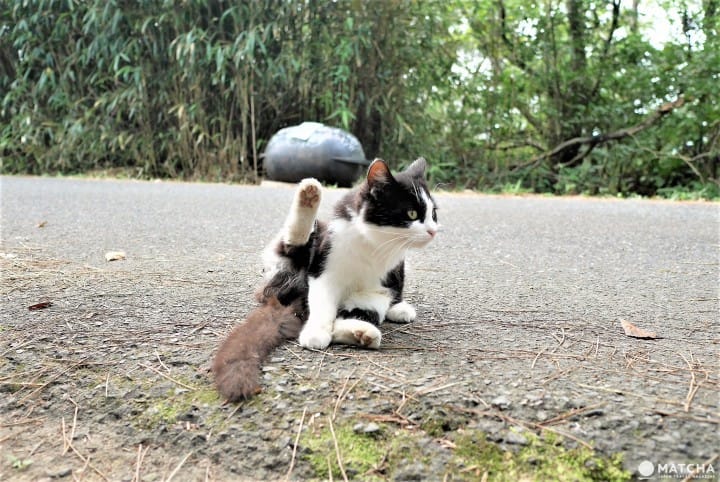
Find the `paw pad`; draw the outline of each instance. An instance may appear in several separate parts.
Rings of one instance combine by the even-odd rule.
[[[320,200],[320,187],[316,180],[315,183],[308,183],[304,185],[301,185],[300,189],[298,193],[298,201],[300,206],[306,208],[315,208],[318,204]]]
[[[369,331],[360,329],[353,331],[353,335],[356,340],[358,345],[367,348],[371,348],[375,349],[379,348],[380,342],[380,337],[376,335]]]

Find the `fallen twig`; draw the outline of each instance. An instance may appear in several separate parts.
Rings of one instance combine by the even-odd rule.
[[[172,382],[180,386],[188,389],[193,391],[197,391],[197,388],[186,384],[175,379],[165,374],[153,367],[145,364],[139,364],[143,367],[150,370]]]
[[[332,418],[328,416],[329,427],[331,432],[335,449],[337,461],[344,480],[346,482],[348,482],[348,478],[343,465],[342,460],[341,454],[338,442],[335,433],[333,425]]]
[[[709,376],[708,372],[705,370],[705,378],[698,383],[695,375],[696,367],[697,362],[696,362],[691,352],[689,361],[682,353],[678,353],[688,366],[691,376],[690,384],[688,390],[683,406],[685,412],[689,412],[692,401],[701,385],[703,383],[708,380]]]
[[[70,400],[75,406],[72,430],[71,431],[69,438],[66,435],[66,429],[65,420],[62,416],[61,422],[61,426],[63,442],[63,450],[62,455],[66,454],[70,448],[72,444],[72,440],[74,439],[75,428],[77,424],[77,420],[78,406],[71,398]]]
[[[142,443],[138,445],[138,451],[135,468],[135,472],[131,482],[141,482],[141,469],[142,463],[146,454],[150,447],[145,447],[143,451]]]
[[[14,422],[0,423],[0,428],[6,428],[16,426],[34,424],[42,424],[46,417],[42,417],[40,418],[30,419],[26,418],[26,419]]]
[[[175,468],[170,474],[166,480],[165,478],[165,482],[170,482],[190,456],[194,453],[191,450],[179,463]]]
[[[542,422],[544,426],[556,424],[574,416],[596,409],[605,405],[608,402],[599,402],[599,403],[585,407],[574,409]]]
[[[163,362],[158,352],[156,351],[155,350],[155,355],[157,359],[161,366],[165,369],[167,373],[170,373],[171,371]]]
[[[401,426],[410,426],[415,424],[405,417],[396,413],[392,415],[370,414],[360,414],[360,417],[375,422],[389,423],[393,423],[397,424]]]
[[[545,352],[545,348],[543,348],[540,352],[539,351],[533,360],[533,361],[531,365],[531,369],[535,369],[535,365],[539,357]]]
[[[663,416],[669,416],[676,417],[683,420],[690,420],[699,422],[706,423],[720,424],[720,418],[702,417],[700,416],[686,415],[683,413],[678,413],[670,412],[658,409],[654,409],[653,413]]]
[[[90,458],[82,455],[73,445],[72,440],[68,440],[65,433],[64,426],[64,417],[63,420],[63,435],[64,443],[84,464],[83,468],[79,471],[84,471],[88,466],[99,475],[102,479],[107,481],[109,480],[107,476],[90,462]]]
[[[46,387],[59,378],[63,375],[75,368],[86,363],[84,359],[73,364],[66,369],[56,374],[47,381],[24,397],[18,402],[18,406],[24,404],[27,400],[41,391]],[[33,382],[47,370],[42,370],[40,374],[31,382]]]
[[[527,421],[522,421],[496,411],[492,411],[480,410],[456,406],[449,406],[457,411],[475,414],[477,415],[497,418],[511,424],[530,430],[534,429],[551,432],[574,441],[592,451],[594,451],[593,446],[583,440],[563,431],[548,427],[538,423]]]
[[[712,465],[720,457],[720,453],[713,456],[707,460],[702,464],[696,466],[696,468],[685,477],[682,482],[688,482],[696,478],[700,474],[701,468],[707,467]]]
[[[341,404],[353,389],[357,386],[359,382],[363,380],[367,374],[369,369],[366,369],[364,373],[346,390],[347,385],[350,379],[354,373],[354,371],[347,376],[345,381],[337,397],[332,416],[333,420],[336,419],[337,412]]]
[[[307,411],[307,407],[304,407],[300,420],[297,434],[294,442],[292,454],[290,464],[287,472],[285,476],[285,480],[289,480],[292,472],[294,468],[296,458],[297,450],[299,439],[301,435],[305,417]]]

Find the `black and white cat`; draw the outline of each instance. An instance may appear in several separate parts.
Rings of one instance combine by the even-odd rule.
[[[404,323],[414,321],[417,311],[402,298],[404,282],[404,261],[408,249],[425,247],[438,233],[437,206],[425,182],[426,160],[419,158],[403,171],[393,175],[385,162],[377,159],[370,165],[365,182],[347,193],[335,206],[334,215],[329,224],[316,220],[323,189],[315,178],[301,181],[284,225],[277,237],[268,245],[263,255],[267,279],[258,297],[262,305],[234,330],[221,347],[213,365],[218,389],[230,400],[246,397],[258,391],[257,378],[262,360],[283,339],[297,336],[301,346],[311,349],[324,349],[331,343],[356,345],[368,348],[379,348],[381,341],[380,324],[385,320]]]

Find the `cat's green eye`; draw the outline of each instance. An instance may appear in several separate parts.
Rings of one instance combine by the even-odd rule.
[[[418,214],[416,210],[412,210],[412,209],[407,211],[408,218],[411,220],[415,220],[418,218]]]

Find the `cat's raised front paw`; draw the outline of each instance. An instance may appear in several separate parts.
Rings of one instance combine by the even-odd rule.
[[[285,225],[285,232],[283,240],[286,244],[294,246],[304,245],[308,241],[313,229],[322,194],[320,182],[313,178],[306,178],[301,181],[287,219]]]
[[[299,183],[299,187],[297,195],[297,200],[300,207],[314,209],[318,207],[321,199],[321,186],[320,182],[313,178],[306,178]]]
[[[393,322],[400,323],[409,323],[415,320],[416,316],[416,311],[413,306],[408,303],[404,301],[400,302],[390,307],[386,314],[386,319]]]
[[[300,345],[305,348],[323,350],[329,346],[332,338],[332,334],[324,330],[306,326],[301,332],[298,339]]]

